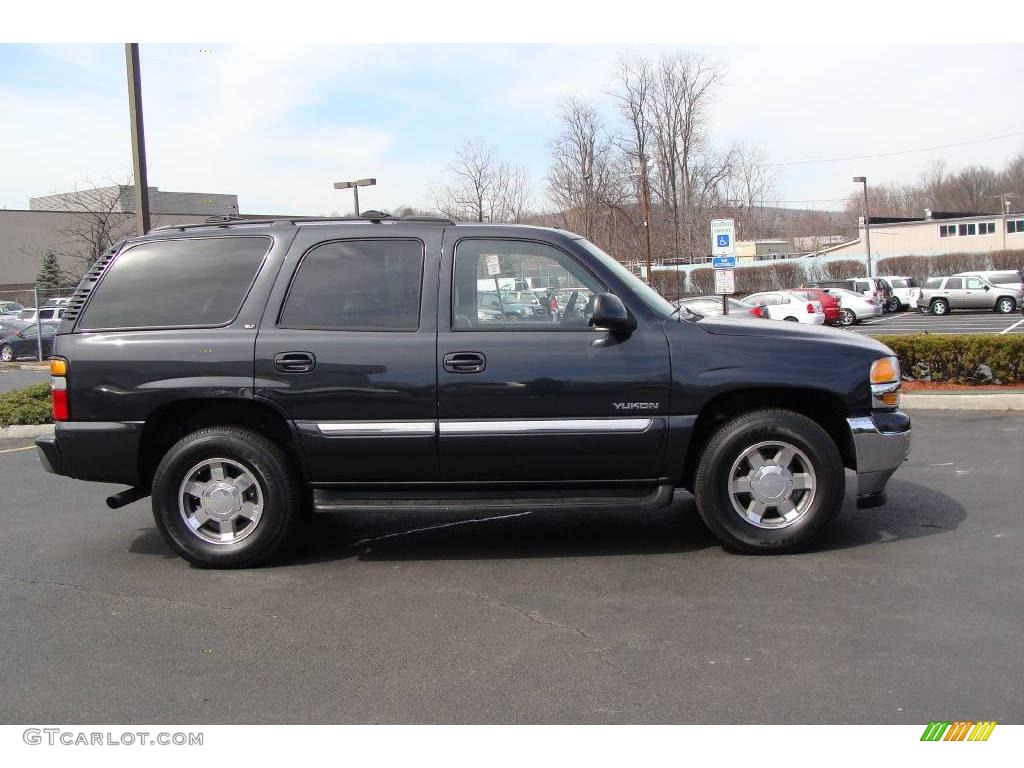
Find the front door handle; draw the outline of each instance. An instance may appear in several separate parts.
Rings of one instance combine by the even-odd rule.
[[[443,360],[444,369],[449,372],[456,373],[474,373],[483,371],[486,366],[486,358],[482,353],[476,352],[452,352],[444,355]]]
[[[315,357],[312,353],[306,352],[284,352],[276,355],[274,359],[275,369],[281,372],[288,373],[304,373],[312,371],[315,367],[316,363]]]

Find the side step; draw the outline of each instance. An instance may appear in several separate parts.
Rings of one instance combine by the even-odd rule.
[[[331,513],[357,511],[416,512],[428,510],[454,510],[507,511],[513,509],[542,509],[583,511],[617,509],[633,511],[645,511],[665,507],[671,504],[674,488],[669,484],[645,488],[585,490],[575,489],[560,493],[550,490],[529,491],[510,489],[503,490],[454,492],[449,490],[419,492],[316,489],[313,495],[313,510],[319,513]]]

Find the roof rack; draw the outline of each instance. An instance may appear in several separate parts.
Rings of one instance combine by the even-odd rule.
[[[204,223],[176,224],[168,224],[153,228],[151,232],[174,230],[183,231],[190,229],[214,227],[227,227],[250,224],[293,225],[305,223],[365,223],[398,222],[449,225],[457,224],[453,219],[440,216],[425,216],[413,215],[397,217],[385,212],[372,210],[362,213],[359,217],[349,216],[344,217],[316,216],[248,216],[231,215],[209,216]]]

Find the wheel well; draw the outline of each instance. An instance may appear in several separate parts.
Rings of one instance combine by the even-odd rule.
[[[840,399],[821,391],[806,389],[761,388],[730,391],[716,396],[705,405],[697,419],[690,439],[683,471],[681,486],[690,490],[694,487],[694,476],[705,446],[719,426],[729,419],[748,411],[769,407],[787,409],[804,415],[816,422],[832,437],[847,467],[854,466],[855,458],[854,448],[846,419],[846,411]]]
[[[283,417],[271,406],[252,400],[192,399],[170,403],[156,410],[146,421],[140,442],[139,463],[140,486],[148,487],[162,457],[173,444],[186,435],[201,428],[217,426],[231,426],[247,428],[260,433],[280,447],[292,461],[294,469],[301,478],[304,474],[301,454],[291,428]]]

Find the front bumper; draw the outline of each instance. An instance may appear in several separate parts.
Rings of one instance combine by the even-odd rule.
[[[878,411],[868,416],[849,418],[848,422],[853,442],[858,480],[857,497],[877,496],[882,493],[888,480],[900,465],[908,458],[911,444],[911,426],[909,416],[899,411]]]

